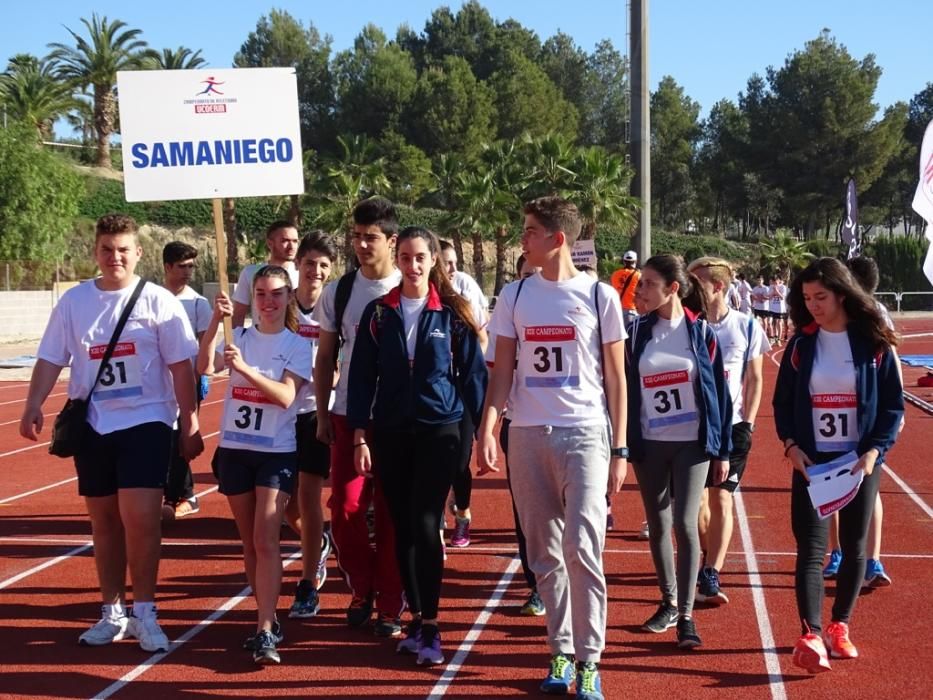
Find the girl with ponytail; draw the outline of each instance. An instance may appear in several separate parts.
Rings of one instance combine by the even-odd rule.
[[[347,422],[354,431],[354,465],[359,475],[375,477],[385,496],[394,526],[397,561],[412,619],[397,650],[417,655],[418,664],[439,665],[444,659],[438,627],[438,612],[443,566],[440,526],[446,498],[459,465],[461,450],[460,422],[465,411],[470,413],[476,426],[485,396],[487,376],[476,327],[468,302],[454,291],[439,264],[439,244],[435,235],[426,229],[411,226],[398,234],[397,263],[403,282],[386,295],[369,303],[362,314],[349,369]],[[367,443],[367,427],[372,425],[372,444]]]
[[[681,257],[660,254],[646,261],[636,289],[636,301],[643,314],[632,323],[626,343],[626,367],[628,387],[628,443],[648,522],[650,547],[662,597],[658,610],[642,625],[646,632],[661,633],[676,625],[678,648],[689,649],[701,644],[692,615],[700,553],[697,525],[701,497],[711,470],[714,483],[720,483],[728,472],[728,458],[731,447],[732,405],[714,332],[703,318],[709,301],[697,277],[687,271]],[[671,535],[672,526],[677,543],[676,575]]]

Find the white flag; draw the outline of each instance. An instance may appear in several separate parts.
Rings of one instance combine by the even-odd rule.
[[[921,148],[920,161],[920,179],[911,205],[916,212],[927,221],[926,236],[930,244],[923,267],[924,274],[933,285],[933,120],[926,128]]]

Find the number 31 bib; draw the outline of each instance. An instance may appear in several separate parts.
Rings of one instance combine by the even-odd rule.
[[[270,447],[274,445],[279,418],[285,410],[269,401],[259,389],[249,386],[233,386],[225,416],[223,439],[231,441],[251,445]]]
[[[139,358],[136,352],[135,342],[121,342],[116,344],[110,359],[101,371],[101,363],[106,352],[107,345],[90,346],[89,351],[90,361],[89,365],[90,381],[94,381],[100,370],[100,377],[92,395],[92,401],[105,401],[143,395],[143,390]]]
[[[855,394],[841,393],[825,393],[811,395],[812,420],[816,449],[820,452],[845,452],[855,449],[858,444],[857,413],[857,398]]]
[[[693,386],[687,370],[674,370],[642,377],[642,402],[645,409],[648,427],[654,429],[694,422],[698,420]]]

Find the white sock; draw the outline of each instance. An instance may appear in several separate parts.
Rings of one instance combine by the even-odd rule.
[[[126,611],[121,602],[118,602],[112,605],[106,604],[102,606],[103,610],[103,616],[112,619],[118,619],[126,616]]]
[[[144,619],[155,616],[155,606],[154,602],[144,602],[134,601],[132,608],[133,616],[140,619]]]

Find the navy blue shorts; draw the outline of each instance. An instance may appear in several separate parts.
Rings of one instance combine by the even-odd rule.
[[[319,476],[323,479],[328,479],[330,472],[330,446],[317,440],[317,412],[309,412],[297,415],[296,424],[297,459],[299,472]]]
[[[251,492],[257,487],[261,486],[292,494],[297,472],[297,461],[296,452],[263,452],[252,450],[218,447],[212,465],[219,483],[219,492],[224,495],[233,496]]]
[[[102,497],[115,495],[120,489],[137,488],[150,488],[163,490],[166,485],[173,444],[171,427],[161,422],[150,422],[102,435],[89,427],[80,451],[74,458],[78,479],[79,495],[87,497]]]

